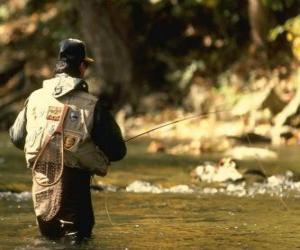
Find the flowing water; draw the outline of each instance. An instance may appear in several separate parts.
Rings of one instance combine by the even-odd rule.
[[[111,172],[107,177],[94,179],[94,185],[101,183],[110,191],[93,191],[93,199],[96,222],[92,239],[80,246],[73,247],[65,243],[48,241],[39,236],[33,213],[30,194],[30,172],[24,168],[24,160],[21,152],[15,150],[7,140],[6,135],[1,135],[0,150],[0,187],[3,191],[0,195],[0,249],[219,249],[295,249],[300,248],[300,191],[296,190],[280,189],[279,195],[267,192],[255,193],[251,195],[236,195],[227,191],[219,192],[203,192],[209,185],[203,184],[199,185],[191,178],[190,173],[194,168],[205,160],[219,159],[217,155],[199,157],[183,156],[173,156],[161,154],[150,155],[145,152],[146,143],[138,141],[129,145],[127,158],[111,167]],[[291,170],[297,175],[300,171],[299,147],[279,149],[279,161],[261,163],[268,175],[283,173],[287,170]],[[154,193],[141,193],[127,192],[126,187],[135,180],[140,180],[149,187],[162,192]],[[241,163],[246,167],[256,167],[257,161]],[[175,185],[184,185],[174,189]]]

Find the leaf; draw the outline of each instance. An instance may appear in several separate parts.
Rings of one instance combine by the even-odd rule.
[[[274,28],[270,30],[269,35],[269,40],[271,41],[275,41],[279,35],[280,35],[286,31],[284,26],[280,25],[278,26],[277,26]]]

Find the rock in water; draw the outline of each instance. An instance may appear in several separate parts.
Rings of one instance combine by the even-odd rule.
[[[267,178],[266,174],[261,170],[259,169],[245,169],[242,174],[247,185],[255,183],[262,183],[266,182]]]
[[[138,180],[133,182],[126,187],[126,191],[128,192],[143,193],[160,193],[164,191],[160,188],[151,184],[148,182]]]
[[[239,146],[227,151],[226,154],[228,156],[238,160],[253,160],[257,159],[268,160],[274,160],[278,158],[278,157],[277,153],[271,150],[262,148],[254,147]]]
[[[197,178],[202,181],[209,182],[207,183],[215,182],[219,182],[234,181],[241,180],[243,177],[236,168],[236,163],[230,158],[223,158],[218,164],[210,163],[206,163],[203,165],[196,167],[196,168],[191,174],[192,176]]]
[[[154,185],[148,182],[137,180],[127,186],[126,189],[127,192],[144,193],[193,193],[194,191],[193,189],[186,185],[177,185],[169,188],[165,188]]]
[[[176,193],[192,193],[194,192],[193,189],[192,190],[189,186],[185,185],[177,185],[172,187],[168,189],[167,188],[167,192]]]

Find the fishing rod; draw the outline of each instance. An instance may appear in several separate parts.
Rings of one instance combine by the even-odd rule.
[[[193,119],[206,117],[212,114],[221,113],[228,111],[230,111],[230,109],[226,110],[214,111],[211,112],[203,113],[190,116],[184,117],[180,119],[178,119],[165,123],[159,125],[155,127],[129,138],[124,140],[126,143],[144,135],[165,127],[181,122],[188,120],[192,120]]]
[[[152,132],[165,127],[178,123],[183,121],[206,117],[212,114],[220,113],[222,112],[231,111],[229,110],[222,110],[218,111],[214,111],[205,113],[197,114],[190,116],[188,116],[178,119],[165,123],[159,125],[155,127],[129,138],[124,140],[124,142],[128,142],[136,139],[144,135]],[[106,214],[108,218],[109,222],[112,226],[114,225],[111,218],[109,214],[107,203],[107,197],[105,193],[105,199],[104,204],[105,202],[105,208]]]
[[[227,109],[229,110],[223,110],[210,112],[184,117],[183,118],[174,120],[157,126],[151,129],[141,133],[129,138],[124,140],[126,143],[140,137],[144,135],[152,132],[165,127],[184,121],[193,119],[206,117],[212,114],[214,114],[222,112],[231,111],[231,109]],[[109,221],[112,226],[114,225],[109,214],[107,204],[107,197],[105,193],[105,210]],[[266,172],[258,156],[256,154],[255,159],[258,163],[259,166],[263,173],[267,173]],[[280,198],[279,196],[279,200],[285,208],[286,210],[290,210],[289,209],[286,203],[281,196]],[[247,139],[249,146],[253,146],[252,145],[249,135],[247,135]]]
[[[161,124],[153,128],[141,133],[129,138],[124,140],[126,143],[140,137],[144,135],[152,132],[165,127],[181,122],[188,120],[192,120],[193,119],[206,117],[212,114],[220,113],[222,112],[231,111],[231,109],[227,109],[229,110],[223,110],[215,111],[199,114],[194,115],[181,118],[182,119],[178,119],[162,124]],[[266,174],[266,171],[258,156],[256,154],[255,156],[255,160],[258,164],[259,168],[261,169],[264,174]],[[281,203],[282,203],[286,210],[290,210],[289,209],[282,197],[279,197]],[[247,133],[247,140],[250,147],[252,146],[252,144],[249,136]]]

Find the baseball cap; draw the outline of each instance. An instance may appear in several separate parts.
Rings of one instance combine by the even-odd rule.
[[[67,59],[73,62],[85,62],[89,64],[90,63],[94,62],[94,59],[91,58],[86,56],[86,51],[84,42],[78,39],[69,38],[60,42],[59,47],[60,47],[59,52],[59,59]]]

